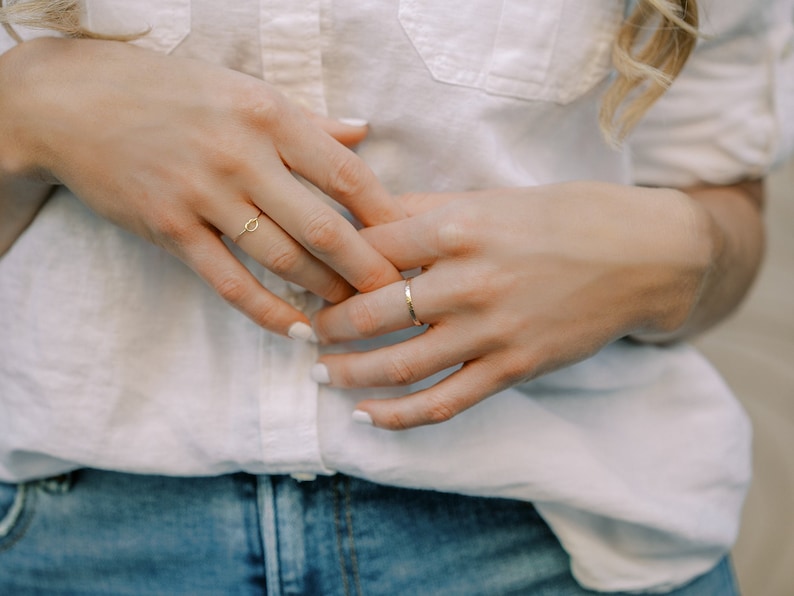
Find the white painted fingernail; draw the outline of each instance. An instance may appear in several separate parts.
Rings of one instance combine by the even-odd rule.
[[[355,410],[352,414],[352,418],[354,422],[364,425],[374,426],[373,420],[370,414],[364,411],[360,410]]]
[[[296,322],[288,329],[288,336],[293,339],[307,341],[314,343],[318,342],[316,335],[311,327],[305,323],[301,322]]]
[[[317,363],[313,365],[310,371],[310,376],[316,383],[324,385],[330,384],[330,377],[329,372],[327,366],[321,363]]]
[[[344,124],[351,126],[359,127],[363,127],[368,125],[368,121],[364,119],[356,118],[339,118],[338,121]]]

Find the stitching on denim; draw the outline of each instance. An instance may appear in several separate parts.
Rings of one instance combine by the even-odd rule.
[[[11,535],[16,531],[16,536],[5,544],[0,545],[0,553],[8,550],[12,547],[24,537],[31,524],[35,507],[35,496],[29,484],[18,484],[19,487],[12,510],[19,500],[20,504],[18,512],[14,512],[13,521],[9,526],[7,533],[1,536],[4,538]],[[22,525],[16,524],[22,519]],[[8,516],[9,521],[12,518]]]
[[[264,581],[262,587],[263,593],[270,594],[270,585],[267,570],[267,555],[264,532],[264,515],[263,506],[260,500],[260,483],[261,479],[257,476],[243,473],[239,473],[240,484],[242,488],[242,493],[246,507],[246,516],[251,515],[255,533],[252,535],[246,524],[246,532],[252,559],[257,561],[257,565],[261,572],[261,576]],[[252,557],[257,546],[259,550],[259,557]],[[250,495],[246,492],[250,490]]]
[[[14,528],[17,522],[21,516],[24,510],[25,499],[27,487],[23,484],[18,484],[14,495],[14,499],[4,519],[0,521],[0,538],[8,536]]]
[[[339,481],[338,476],[334,476],[332,483],[332,493],[333,499],[334,519],[341,576],[342,576],[344,592],[345,596],[351,596],[349,582],[347,575],[347,567],[344,555],[344,541],[341,526],[342,522],[340,513],[341,505],[339,495]]]
[[[357,596],[362,596],[362,592],[355,543],[353,534],[351,496],[351,482],[349,477],[345,477],[345,517],[347,528],[348,540],[350,552],[351,566]]]

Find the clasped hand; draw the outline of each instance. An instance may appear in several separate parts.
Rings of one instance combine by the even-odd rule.
[[[305,315],[263,288],[220,238],[228,237],[270,270],[332,302],[311,321],[319,341],[329,343],[374,337],[412,325],[401,271],[422,270],[412,283],[413,314],[428,327],[417,337],[368,352],[324,355],[314,372],[319,381],[342,387],[409,385],[451,367],[461,366],[434,386],[400,398],[362,401],[358,408],[379,427],[396,429],[443,421],[502,389],[590,356],[612,340],[634,333],[672,329],[686,320],[711,259],[699,238],[704,218],[683,193],[592,183],[392,198],[358,157],[330,135],[353,144],[367,132],[310,117],[260,80],[211,65],[154,54],[118,42],[44,39],[25,43],[3,56],[0,85],[1,133],[9,142],[0,147],[0,173],[44,177],[66,185],[95,212],[170,251],[191,267],[230,303],[266,329],[287,335],[300,323],[304,339],[311,332]],[[366,227],[360,232],[296,180],[292,172],[302,175],[351,211]]]
[[[123,43],[88,40],[42,39],[24,43],[3,56],[0,84],[0,139],[0,174],[22,178],[36,176],[68,186],[91,210],[166,249],[189,265],[224,298],[266,330],[307,338],[310,331],[308,317],[264,288],[221,239],[228,236],[266,268],[334,303],[361,291],[370,291],[401,277],[395,268],[358,234],[354,226],[297,180],[292,172],[301,175],[350,210],[364,225],[380,224],[402,216],[401,208],[354,153],[334,138],[353,144],[365,136],[366,130],[310,116],[261,80],[206,63],[156,54]],[[299,333],[292,333],[296,324],[303,324]]]
[[[558,185],[449,194],[408,195],[401,199],[409,218],[363,229],[362,236],[401,271],[422,269],[411,283],[411,301],[417,318],[428,326],[423,333],[402,342],[366,352],[324,355],[314,370],[316,379],[342,388],[409,385],[456,365],[461,367],[431,387],[403,397],[360,402],[356,419],[370,421],[380,428],[400,429],[444,421],[500,390],[586,358],[613,340],[635,333],[672,331],[684,323],[695,301],[711,260],[702,238],[706,220],[699,206],[678,190],[644,189],[601,183],[567,183]],[[406,302],[405,283],[398,281],[371,292],[359,294],[319,312],[313,319],[314,329],[322,342],[332,343],[378,336],[414,325]]]

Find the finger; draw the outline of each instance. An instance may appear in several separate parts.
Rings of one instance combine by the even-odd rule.
[[[295,323],[301,323],[310,330],[308,319],[305,315],[264,288],[230,251],[217,235],[206,229],[203,233],[197,234],[190,244],[182,249],[181,258],[225,300],[263,328],[284,335],[294,335]]]
[[[346,207],[363,223],[368,226],[399,219],[405,216],[402,207],[383,187],[372,172],[357,155],[319,128],[309,119],[296,112],[296,117],[283,119],[275,124],[280,128],[278,137],[292,140],[279,143],[278,150],[282,160],[292,169],[310,181],[335,200]]]
[[[343,302],[320,310],[313,316],[313,326],[321,343],[334,343],[374,337],[414,326],[408,307],[404,281],[399,281],[374,291],[353,296]],[[410,294],[415,316],[420,323],[432,324],[437,322],[443,314],[442,309],[443,297],[435,296],[429,291],[426,273],[411,279]]]
[[[435,374],[472,359],[479,355],[475,348],[455,341],[451,330],[440,328],[429,328],[423,334],[396,344],[373,350],[353,353],[324,355],[315,366],[313,374],[318,382],[325,382],[336,387],[352,388],[401,386],[416,383]]]
[[[320,200],[285,170],[279,169],[250,182],[248,188],[257,188],[257,193],[253,197],[254,203],[287,233],[318,259],[328,265],[359,291],[370,291],[401,278],[400,274],[388,260],[363,239],[353,225],[331,207]]]
[[[363,141],[366,137],[369,131],[368,125],[367,121],[362,119],[344,118],[337,119],[325,117],[306,110],[305,112],[308,118],[320,128],[339,142],[348,147],[354,147]]]
[[[354,294],[355,290],[340,276],[327,265],[308,253],[303,247],[256,207],[249,203],[241,203],[233,208],[227,208],[224,212],[214,214],[213,221],[221,221],[217,228],[265,267],[283,279],[293,282],[333,303],[337,303]]]
[[[430,388],[405,396],[397,398],[364,401],[357,404],[356,409],[369,415],[374,426],[385,429],[398,430],[447,421],[456,415],[473,406],[503,388],[496,378],[492,364],[484,359],[478,359],[465,363],[460,369]]]
[[[412,216],[428,212],[460,199],[464,196],[470,196],[476,193],[466,192],[468,193],[406,193],[396,198],[408,216]]]
[[[359,234],[380,254],[384,256],[400,270],[405,271],[421,267],[428,267],[442,258],[461,256],[475,250],[477,238],[462,221],[460,217],[451,211],[434,211],[393,222],[360,230]]]

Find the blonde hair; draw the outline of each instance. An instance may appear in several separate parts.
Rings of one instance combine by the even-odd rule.
[[[647,111],[666,91],[683,68],[696,44],[698,37],[698,9],[696,0],[639,0],[633,11],[618,32],[613,46],[612,61],[617,75],[603,96],[599,119],[602,130],[612,144],[618,146],[621,142]]]
[[[31,28],[48,30],[57,32],[72,38],[84,38],[129,41],[142,37],[147,31],[129,35],[102,35],[86,29],[81,25],[79,0],[22,0],[9,2],[3,7],[4,1],[0,0],[0,22],[8,33],[17,43],[21,43],[22,39],[14,29],[13,25]]]
[[[603,96],[599,120],[602,131],[610,144],[619,145],[626,136],[658,98],[662,96],[683,67],[695,45],[698,35],[698,12],[696,0],[637,0],[636,6],[619,29],[613,47],[612,58],[616,76]],[[109,39],[128,41],[146,34],[123,36],[104,36],[88,31],[80,25],[79,0],[18,0],[5,7],[0,0],[0,21],[12,37],[20,43],[21,39],[13,29],[12,24],[56,31],[69,37]]]

